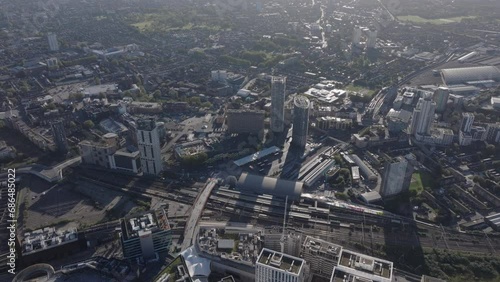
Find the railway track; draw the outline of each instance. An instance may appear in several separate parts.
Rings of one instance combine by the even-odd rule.
[[[338,208],[331,206],[327,209],[317,208],[313,209],[299,203],[290,202],[287,208],[287,220],[289,228],[297,228],[313,235],[324,236],[334,238],[348,238],[362,244],[378,244],[400,246],[417,246],[468,252],[479,252],[496,254],[496,249],[500,249],[500,239],[496,237],[473,234],[467,234],[452,230],[445,230],[435,226],[415,222],[411,224],[400,219],[395,220],[393,216],[385,216],[366,214],[355,211]],[[219,187],[214,189],[205,208],[218,212],[222,215],[232,217],[236,215],[240,218],[281,225],[285,208],[285,203],[282,199],[268,195],[250,195]],[[110,181],[103,181],[81,176],[84,180],[119,190],[123,192],[152,197],[156,197],[189,205],[196,199],[197,189],[174,189],[167,184],[158,181],[144,184],[139,181],[131,187],[121,187]],[[340,222],[348,223],[351,228],[339,227]],[[383,227],[383,232],[373,232],[373,227],[378,228]],[[402,232],[406,232],[404,237]]]

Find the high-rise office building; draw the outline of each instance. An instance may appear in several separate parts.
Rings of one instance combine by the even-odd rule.
[[[341,246],[319,239],[307,236],[303,244],[301,253],[301,257],[308,263],[310,268],[310,272],[318,276],[328,279],[331,277],[334,269],[338,264],[339,259],[342,248]]]
[[[137,122],[137,138],[141,159],[141,166],[144,174],[154,175],[158,175],[163,169],[163,165],[161,155],[161,148],[160,144],[159,131],[155,121],[152,117],[148,119],[142,119]]]
[[[376,46],[376,41],[378,33],[376,29],[372,28],[367,31],[367,38],[366,47],[369,48],[375,48]]]
[[[49,50],[52,51],[58,51],[59,49],[59,44],[57,39],[57,35],[55,33],[49,32],[47,36],[47,38],[49,46]]]
[[[361,28],[359,26],[355,26],[353,30],[353,34],[352,43],[353,47],[359,47],[360,45],[361,40],[362,32]]]
[[[54,140],[55,145],[56,143],[57,150],[59,153],[64,154],[68,153],[69,149],[67,138],[65,131],[64,125],[62,121],[56,121],[51,124],[52,132]]]
[[[411,181],[413,172],[413,165],[405,157],[401,156],[385,163],[384,173],[383,178],[382,186],[380,191],[380,195],[384,197],[388,197],[397,195],[403,192],[408,191]]]
[[[424,97],[420,98],[415,109],[414,108],[412,119],[410,126],[410,131],[411,135],[418,135],[422,136],[425,135],[429,135],[434,117],[435,112],[436,104],[432,99],[432,95],[424,95]]]
[[[305,281],[306,268],[304,260],[296,257],[291,256],[264,248],[261,251],[256,263],[255,274],[255,282],[301,282]]]
[[[471,145],[474,140],[474,136],[471,133],[473,126],[472,127],[474,120],[474,114],[472,113],[468,113],[468,112],[462,114],[462,119],[458,136],[459,138],[459,144],[462,146],[467,146]]]
[[[488,124],[487,128],[486,129],[486,139],[488,142],[492,142],[496,143],[500,142],[500,123],[497,123],[493,124]]]
[[[155,257],[155,253],[168,251],[171,244],[172,233],[168,220],[167,215],[164,209],[158,209],[160,210],[146,212],[136,216],[132,216],[121,219],[121,243],[124,257],[127,259],[132,259],[140,257],[146,260],[151,259]]]
[[[286,77],[272,77],[271,96],[271,130],[276,133],[280,133],[284,131],[285,106]]]
[[[436,112],[439,113],[443,113],[446,109],[447,104],[449,96],[449,89],[446,87],[440,87],[435,91],[434,96],[434,100],[436,103]]]
[[[304,96],[297,96],[294,100],[294,110],[292,140],[292,145],[303,148],[306,146],[308,132],[310,103],[309,99]]]
[[[467,133],[470,133],[474,119],[474,114],[472,113],[468,113],[468,112],[462,114],[462,119],[460,127],[460,131]]]

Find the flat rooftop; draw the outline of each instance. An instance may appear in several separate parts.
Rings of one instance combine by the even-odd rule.
[[[374,280],[368,278],[360,277],[359,277],[354,274],[342,271],[337,268],[335,268],[334,272],[330,281],[331,282],[347,282],[345,281],[352,282],[374,282]]]
[[[336,260],[340,254],[342,250],[342,246],[331,243],[320,239],[314,238],[308,235],[305,240],[303,245],[303,249],[309,251],[309,253],[322,258],[332,260]]]
[[[45,227],[47,228],[40,229],[25,233],[22,242],[22,250],[23,254],[27,254],[45,250],[78,240],[78,234],[76,228],[59,229],[52,227]]]
[[[388,281],[392,281],[393,266],[392,262],[373,257],[363,254],[353,252],[347,250],[343,250],[340,259],[338,268],[343,271],[374,280]]]
[[[164,210],[160,208],[160,210],[146,212],[142,214],[122,219],[121,226],[122,224],[122,233],[125,240],[135,237],[139,236],[139,232],[142,231],[151,230],[153,234],[158,231],[162,231],[169,230],[170,228],[166,214]]]
[[[282,151],[281,150],[281,149],[275,146],[270,147],[257,152],[253,154],[242,158],[235,161],[233,162],[238,166],[242,166],[262,158],[274,153]]]
[[[258,259],[258,264],[264,265],[278,269],[284,271],[298,275],[299,274],[304,263],[304,260],[278,252],[263,248]]]
[[[206,255],[215,256],[240,265],[242,264],[253,268],[258,258],[262,244],[257,230],[243,229],[232,230],[226,227],[201,227],[198,236],[197,241],[200,251]]]

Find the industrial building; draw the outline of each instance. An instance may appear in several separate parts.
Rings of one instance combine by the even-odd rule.
[[[302,259],[264,248],[261,252],[257,261],[255,271],[255,282],[262,282],[275,281],[286,282],[304,282],[306,273],[305,268],[305,261]]]
[[[153,175],[157,175],[163,171],[163,162],[161,156],[161,147],[160,142],[159,131],[156,122],[152,117],[148,119],[142,119],[137,122],[137,137],[138,143],[141,159],[141,165],[142,169],[145,174]]]
[[[323,240],[307,236],[304,242],[301,253],[301,257],[309,264],[311,274],[312,274],[328,279],[332,276],[334,268],[338,265],[338,263],[342,249],[342,246],[337,245]]]
[[[297,96],[294,100],[294,111],[292,135],[292,145],[297,146],[295,147],[305,148],[307,141],[309,121],[309,117],[310,101],[304,96]]]
[[[237,185],[237,188],[242,191],[251,192],[259,194],[268,194],[280,197],[285,197],[287,196],[291,199],[299,199],[303,191],[303,182],[280,179],[264,176],[249,174],[245,172],[240,175]]]
[[[271,130],[276,133],[280,133],[284,131],[285,119],[285,101],[286,81],[286,77],[272,77],[271,94]]]
[[[127,259],[132,259],[141,257],[146,260],[154,258],[156,253],[166,251],[169,249],[171,242],[171,229],[164,209],[158,209],[160,210],[146,212],[142,214],[121,219],[121,241],[124,257]]]
[[[231,134],[236,133],[250,133],[257,134],[264,130],[264,126],[265,112],[258,110],[237,110],[231,109],[227,111],[227,116],[226,120],[227,128],[227,132]]]
[[[455,68],[447,69],[441,69],[441,75],[443,82],[447,85],[454,85],[463,84],[472,85],[499,82],[500,80],[500,71],[497,67],[493,66],[482,66],[478,67]]]
[[[339,263],[335,268],[330,281],[332,282],[355,281],[389,282],[392,282],[393,276],[393,262],[388,261],[344,249],[341,253]]]

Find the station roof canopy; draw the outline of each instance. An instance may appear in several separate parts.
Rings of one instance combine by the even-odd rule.
[[[443,81],[446,85],[467,84],[468,82],[483,81],[500,81],[500,71],[497,67],[493,66],[482,66],[478,67],[472,67],[458,68],[442,69],[441,72]]]
[[[303,190],[303,182],[280,179],[264,176],[250,174],[246,173],[242,173],[238,181],[237,186],[238,190],[243,190],[260,194],[268,194],[278,196],[283,198],[287,196],[292,199],[296,199],[300,198]]]

